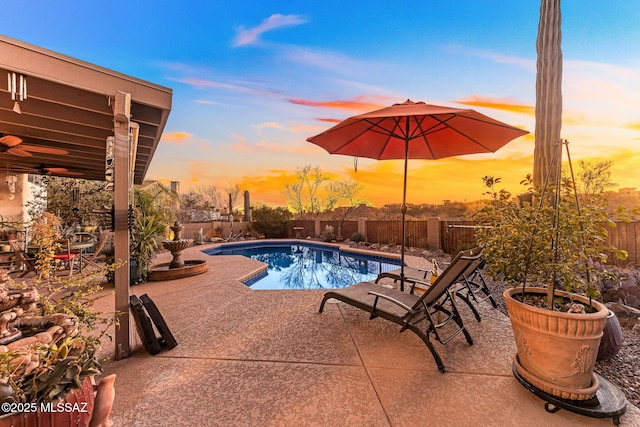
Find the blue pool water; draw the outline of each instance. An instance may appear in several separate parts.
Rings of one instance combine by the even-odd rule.
[[[294,289],[332,289],[345,287],[363,281],[374,280],[378,274],[399,268],[400,261],[392,258],[366,255],[352,252],[341,251],[336,247],[306,242],[276,241],[266,241],[231,244],[203,251],[210,255],[241,255],[261,261],[268,265],[266,272],[248,280],[245,284],[255,290]]]

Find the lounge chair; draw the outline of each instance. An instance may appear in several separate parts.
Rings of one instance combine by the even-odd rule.
[[[454,258],[451,263],[431,286],[421,296],[392,289],[370,282],[362,282],[345,288],[333,290],[325,293],[318,312],[322,312],[327,300],[334,298],[370,313],[370,320],[378,316],[401,326],[400,333],[408,329],[418,335],[431,351],[440,372],[445,372],[445,367],[440,356],[430,339],[432,332],[439,343],[445,344],[462,332],[468,343],[473,345],[473,340],[465,327],[457,309],[449,288],[460,280],[461,275],[465,272],[471,263],[478,259],[481,255],[469,256],[460,251]],[[457,325],[453,331],[448,331],[448,337],[438,331],[450,322],[454,321]],[[445,314],[443,320],[439,319],[441,314]],[[451,307],[445,309],[445,304]]]
[[[484,267],[485,261],[480,257],[473,261],[468,267],[460,276],[458,282],[461,286],[455,289],[454,295],[459,297],[468,305],[477,321],[481,321],[480,315],[472,302],[478,303],[489,298],[494,308],[498,307],[481,273],[481,269]],[[431,270],[425,270],[416,268],[404,267],[404,283],[411,284],[410,293],[413,293],[417,284],[421,288],[431,286],[430,280]],[[401,280],[401,270],[398,269],[379,274],[375,281],[377,283],[384,278],[388,278],[392,279],[396,282]],[[474,256],[481,253],[481,248],[478,247],[462,252],[464,256]],[[479,298],[475,295],[480,292],[484,293],[485,297]]]
[[[32,272],[37,273],[36,265],[36,261],[34,258],[30,258],[23,250],[17,240],[10,240],[9,244],[17,259],[21,261],[23,266],[23,270],[19,277],[23,277]]]
[[[479,303],[488,299],[494,308],[498,307],[496,302],[481,272],[486,264],[485,260],[481,258],[472,263],[468,268],[467,272],[463,273],[463,281],[460,282],[464,285],[464,288],[456,290],[456,295],[458,295],[469,304],[471,299],[476,303]],[[482,293],[484,295],[477,296]],[[480,320],[477,315],[476,318]]]

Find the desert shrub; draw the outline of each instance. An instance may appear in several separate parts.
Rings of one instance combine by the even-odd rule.
[[[364,235],[363,234],[359,232],[352,233],[351,240],[357,243],[362,242],[363,242],[366,240]]]
[[[275,208],[264,205],[256,207],[252,210],[252,215],[254,220],[253,227],[257,233],[263,234],[268,238],[283,238],[288,236],[288,226],[291,214],[285,207],[275,207]]]
[[[322,240],[326,242],[330,242],[336,238],[336,235],[334,231],[334,227],[329,225],[326,225],[324,230],[321,232],[320,237]]]

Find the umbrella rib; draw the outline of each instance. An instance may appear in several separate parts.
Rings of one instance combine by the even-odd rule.
[[[447,128],[452,130],[468,139],[472,142],[481,147],[489,152],[495,152],[495,151],[486,146],[472,137],[450,125],[445,123],[456,117],[462,117],[468,120],[473,120],[479,122],[495,125],[495,123],[490,123],[486,121],[471,117],[461,115],[457,114],[454,114],[446,120],[442,120],[435,116],[432,116],[434,119],[443,125]],[[426,139],[426,133],[425,136]]]
[[[372,126],[369,130],[370,131],[383,135],[387,137],[385,142],[381,146],[380,150],[375,158],[379,159],[389,143],[390,138],[395,138],[400,139],[404,141],[406,139],[401,135],[396,133],[392,130],[388,130],[383,127],[377,122],[375,122],[369,119],[364,120]],[[394,128],[398,127],[399,123],[399,118],[393,117],[395,124]]]

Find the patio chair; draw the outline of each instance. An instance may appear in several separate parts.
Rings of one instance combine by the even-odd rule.
[[[408,329],[415,333],[428,347],[435,361],[440,372],[445,373],[445,367],[439,354],[430,339],[430,334],[434,335],[437,341],[444,345],[462,332],[468,343],[473,345],[473,340],[464,325],[449,289],[460,280],[460,276],[466,271],[470,264],[479,258],[479,254],[470,256],[461,251],[454,258],[450,264],[431,286],[421,296],[411,293],[407,293],[394,289],[390,289],[371,282],[362,282],[345,288],[333,290],[325,293],[318,312],[323,311],[326,301],[333,298],[370,313],[370,319],[380,317],[402,326],[400,332]],[[445,333],[440,331],[444,326],[449,325],[452,320],[454,322]],[[439,319],[441,315],[445,315],[443,319]]]
[[[460,286],[453,290],[453,295],[458,296],[468,305],[477,321],[481,321],[481,316],[472,302],[478,303],[488,298],[496,309],[497,305],[481,273],[481,269],[485,266],[485,262],[482,257],[477,257],[460,276],[457,282]],[[430,280],[431,270],[425,270],[416,268],[404,267],[404,282],[411,285],[410,293],[414,293],[414,290],[417,284],[422,288],[431,286]],[[398,269],[379,274],[374,282],[377,283],[384,278],[389,278],[394,280],[394,282],[401,280],[401,270]],[[478,247],[462,252],[463,256],[469,256],[473,257],[481,253],[481,248]],[[480,299],[475,295],[481,291],[486,295]]]
[[[36,265],[36,261],[34,258],[30,258],[27,253],[24,252],[17,240],[10,240],[9,244],[16,257],[21,261],[24,269],[18,277],[23,277],[32,272],[37,273]]]
[[[69,271],[68,277],[72,277],[76,257],[80,255],[71,249],[71,241],[67,239],[58,241],[61,246],[58,252],[54,256],[53,258],[55,262],[60,263],[64,266],[64,270],[68,269]]]
[[[83,255],[82,261],[85,265],[94,267],[99,269],[99,265],[96,262],[96,260],[101,253],[106,243],[107,235],[105,234],[98,243],[94,249],[93,253],[87,255]]]

